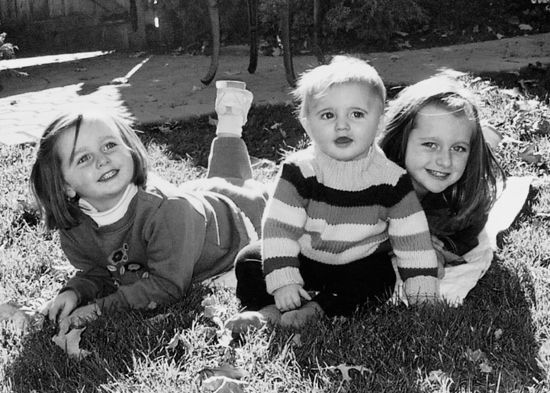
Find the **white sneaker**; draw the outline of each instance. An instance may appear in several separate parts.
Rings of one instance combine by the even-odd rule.
[[[240,82],[226,81],[219,81],[215,84],[218,86],[215,107],[218,118],[217,133],[231,133],[241,135],[243,124],[246,124],[248,114],[253,98],[253,94],[249,91],[242,88],[227,86],[228,82],[236,85]],[[225,82],[223,84],[218,82]],[[224,87],[219,87],[221,85]]]

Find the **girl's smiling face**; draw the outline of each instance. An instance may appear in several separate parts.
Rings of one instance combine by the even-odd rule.
[[[428,192],[439,193],[457,182],[462,176],[468,161],[470,150],[470,143],[474,127],[474,122],[468,119],[463,112],[453,113],[444,107],[433,104],[428,104],[417,113],[415,124],[409,136],[405,157],[405,168],[411,176],[415,190],[420,198],[424,197]]]
[[[89,121],[82,121],[76,142],[75,139],[75,128],[73,127],[63,132],[59,137],[56,148],[61,161],[61,168],[67,195],[72,198],[77,195],[87,201],[99,211],[105,211],[115,206],[132,180],[134,171],[134,164],[130,150],[123,141],[115,124],[108,124],[102,121]]]

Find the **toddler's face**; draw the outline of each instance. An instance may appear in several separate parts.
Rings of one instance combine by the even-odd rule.
[[[323,97],[312,98],[307,117],[303,122],[304,127],[312,140],[319,149],[332,158],[344,161],[357,160],[365,157],[368,153],[382,124],[383,104],[378,96],[372,92],[371,88],[361,83],[348,83],[331,86]]]
[[[119,132],[114,126],[110,126],[101,121],[88,121],[84,120],[81,125],[78,137],[75,144],[75,127],[71,128],[63,132],[59,137],[56,148],[61,160],[61,167],[67,195],[71,197],[78,195],[94,206],[99,211],[105,211],[115,206],[132,180],[134,171],[134,165],[130,150],[124,143]]]
[[[405,168],[412,177],[414,188],[421,199],[429,192],[440,193],[460,179],[464,172],[470,152],[470,143],[474,127],[473,121],[468,119],[463,113],[451,113],[448,109],[433,104],[429,104],[420,110],[415,120],[415,125],[410,134],[407,145],[405,159]]]

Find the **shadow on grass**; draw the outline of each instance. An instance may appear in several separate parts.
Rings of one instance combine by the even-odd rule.
[[[528,295],[532,286],[527,271],[517,273],[510,270],[500,260],[495,260],[488,272],[467,298],[463,306],[459,308],[429,306],[418,308],[384,306],[372,314],[356,316],[350,320],[335,320],[316,323],[310,331],[301,335],[302,346],[294,348],[298,363],[312,378],[326,366],[362,366],[368,369],[362,373],[351,370],[352,381],[347,385],[347,392],[411,392],[438,391],[445,383],[453,391],[483,392],[496,391],[498,384],[501,391],[519,391],[533,385],[534,378],[544,380],[543,372],[539,367],[536,360],[538,349],[534,336],[535,332],[530,312],[533,299]],[[279,351],[289,339],[282,335],[273,342],[273,351]],[[341,381],[342,375],[334,370],[328,372],[335,381]]]
[[[194,319],[202,312],[201,300],[210,292],[204,286],[195,285],[189,292],[188,296],[180,303],[148,312],[133,312],[105,315],[88,325],[82,336],[80,348],[91,351],[91,355],[80,361],[68,358],[66,354],[50,340],[56,332],[52,324],[46,325],[41,331],[33,332],[24,338],[19,355],[6,370],[6,375],[12,382],[14,392],[95,392],[100,384],[107,383],[118,377],[131,374],[134,358],[147,357],[152,360],[167,353],[166,346],[177,331],[191,327]],[[183,349],[179,347],[170,352],[171,359],[176,363],[184,354]]]
[[[520,69],[518,72],[488,72],[480,73],[479,76],[490,81],[495,85],[501,88],[510,89],[516,88],[521,92],[528,96],[534,96],[547,105],[550,103],[550,64],[543,64],[536,62]]]
[[[283,152],[297,147],[305,137],[305,133],[294,115],[292,106],[283,104],[254,106],[250,109],[247,122],[243,129],[243,139],[247,144],[250,156],[279,162],[283,156]],[[144,132],[140,136],[145,145],[152,143],[164,146],[169,153],[175,158],[191,158],[195,165],[207,166],[210,144],[215,135],[216,126],[212,119],[216,119],[216,114],[212,114],[196,117],[185,120],[159,124],[142,124],[136,128]]]

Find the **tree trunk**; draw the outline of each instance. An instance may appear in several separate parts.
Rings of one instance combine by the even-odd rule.
[[[257,14],[258,4],[258,0],[247,0],[248,6],[249,34],[250,32],[250,59],[249,63],[248,72],[252,74],[256,72],[258,57],[258,44],[257,31],[258,23]]]
[[[313,33],[313,51],[317,59],[320,64],[325,64],[325,59],[320,44],[321,27],[320,22],[321,13],[320,10],[320,0],[314,0],[314,11],[313,20],[314,24]]]
[[[292,55],[290,41],[290,9],[289,0],[285,0],[281,8],[280,24],[282,44],[283,48],[283,55],[286,78],[290,86],[294,87],[296,82],[296,78],[293,65]]]
[[[210,84],[214,78],[216,74],[218,66],[220,49],[220,25],[218,4],[217,0],[208,0],[208,5],[210,18],[212,31],[212,50],[211,61],[209,69],[207,73],[201,80],[202,83],[206,85]]]

